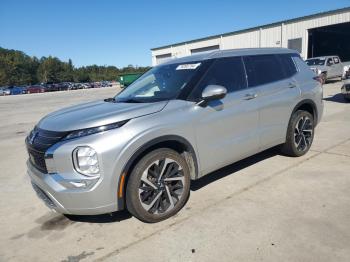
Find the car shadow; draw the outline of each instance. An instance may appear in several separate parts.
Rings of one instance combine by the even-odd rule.
[[[118,211],[111,213],[107,214],[95,215],[65,215],[65,217],[72,221],[76,222],[95,223],[109,223],[120,222],[131,218],[133,216],[126,210],[120,210],[122,211]]]
[[[350,103],[346,101],[343,95],[344,94],[339,93],[337,94],[336,94],[332,96],[326,97],[328,98],[323,98],[323,100],[332,102],[341,103]]]
[[[324,84],[331,84],[339,82],[342,82],[344,80],[334,79],[330,79],[326,80],[326,83]]]
[[[196,191],[209,184],[216,181],[221,179],[229,175],[234,175],[238,171],[242,170],[248,167],[264,160],[280,154],[279,147],[271,148],[262,152],[232,164],[227,166],[208,174],[201,178],[197,180],[191,181],[191,191]]]

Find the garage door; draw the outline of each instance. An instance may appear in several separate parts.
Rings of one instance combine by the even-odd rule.
[[[218,50],[220,49],[219,45],[215,45],[213,46],[203,47],[201,48],[191,49],[191,54],[195,54],[207,52],[212,51]]]
[[[332,55],[336,55],[340,57],[342,61],[350,61],[350,23],[341,23],[334,25],[328,26],[311,29],[309,30],[308,53],[308,58],[312,57]]]

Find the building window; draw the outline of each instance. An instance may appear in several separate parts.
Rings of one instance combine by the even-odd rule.
[[[172,54],[170,53],[166,53],[168,54],[157,55],[156,58],[156,64],[158,65],[165,62],[169,61],[172,57]]]
[[[191,54],[196,54],[205,52],[218,50],[220,49],[219,45],[215,45],[213,46],[203,47],[201,48],[191,49]]]

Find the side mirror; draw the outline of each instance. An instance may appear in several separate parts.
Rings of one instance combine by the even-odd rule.
[[[208,102],[221,99],[225,97],[227,93],[227,89],[225,87],[218,85],[209,85],[203,90],[202,95],[202,100],[197,104],[205,106]]]

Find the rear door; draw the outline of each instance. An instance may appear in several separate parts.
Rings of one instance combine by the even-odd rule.
[[[259,125],[260,151],[270,147],[284,142],[285,140],[287,126],[293,109],[300,96],[300,92],[297,81],[292,77],[297,71],[294,63],[292,59],[292,54],[282,54],[280,55],[264,55],[248,56],[244,58],[245,65],[247,71],[249,87],[257,87],[259,96],[256,100],[259,111]]]
[[[193,123],[195,129],[200,162],[204,174],[257,152],[259,147],[258,126],[258,112],[255,101],[257,88],[247,89],[246,75],[241,56],[216,59],[202,79],[190,97],[193,99],[200,97],[202,92],[207,85],[220,85],[226,87],[228,92],[225,98],[209,102],[206,107],[197,106],[195,109],[197,114],[195,123]]]
[[[327,59],[326,64],[328,69],[327,72],[327,78],[332,78],[337,76],[337,68],[336,68],[337,66],[335,65],[332,57],[331,57]]]
[[[342,76],[343,74],[343,66],[339,58],[340,57],[333,57],[334,65],[337,77],[338,76]]]

